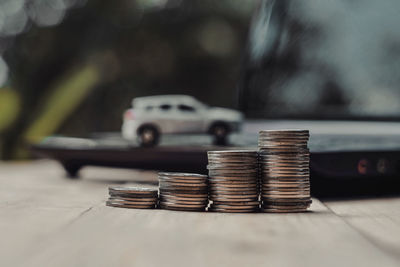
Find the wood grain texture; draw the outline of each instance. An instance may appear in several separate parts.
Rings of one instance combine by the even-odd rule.
[[[51,161],[41,161],[32,163],[11,164],[0,163],[0,231],[3,241],[0,245],[0,266],[264,266],[399,266],[399,259],[351,224],[341,215],[337,215],[315,198],[310,212],[295,214],[240,214],[181,212],[161,210],[132,210],[106,207],[107,187],[112,184],[125,183],[155,184],[157,178],[154,172],[93,168],[84,169],[82,181],[73,181],[63,178],[64,174],[61,168]],[[388,238],[377,236],[387,234],[379,231],[375,240]],[[394,250],[399,251],[395,243],[391,243]],[[347,214],[352,217],[353,211],[348,209]]]
[[[374,244],[400,260],[400,197],[389,197],[385,198],[378,198],[358,200],[334,201],[330,201],[324,202],[328,207],[339,216],[343,218],[346,222],[363,235]]]

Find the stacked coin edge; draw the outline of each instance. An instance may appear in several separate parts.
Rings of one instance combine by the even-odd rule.
[[[192,173],[161,172],[158,173],[160,197],[159,207],[163,209],[182,211],[205,211],[208,204],[208,192],[207,175],[196,174]]]
[[[137,187],[122,187],[119,186],[115,187],[109,187],[109,198],[106,202],[106,206],[125,208],[150,209],[157,207],[158,199],[158,190],[154,189]]]
[[[208,160],[208,164],[207,168],[209,172],[209,198],[211,202],[209,211],[240,213],[255,212],[259,210],[259,193],[258,172],[257,151],[249,150],[226,150],[222,151],[207,151]]]
[[[262,212],[303,212],[307,210],[311,204],[309,172],[309,155],[308,144],[309,134],[308,130],[270,130],[266,131],[260,131],[259,136],[259,159],[260,167]]]

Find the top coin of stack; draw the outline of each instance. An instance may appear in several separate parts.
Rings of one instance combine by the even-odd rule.
[[[140,208],[144,209],[151,208],[155,208],[157,204],[158,200],[158,190],[154,189],[137,187],[109,187],[109,194],[110,196],[106,204],[108,206],[126,208]]]
[[[308,148],[309,130],[270,130],[259,132],[259,150],[261,174],[261,188],[262,210],[268,212],[297,212],[306,211],[311,203],[310,192],[309,169],[309,152]]]
[[[188,173],[172,173],[162,172],[158,174],[160,194],[160,207],[166,209],[172,210],[195,211],[204,211],[208,204],[207,183],[207,175],[194,174]]]
[[[258,174],[257,151],[237,150],[231,150],[229,151],[208,151],[209,187],[209,197],[212,202],[209,211],[234,212],[253,212],[259,210],[259,193]]]

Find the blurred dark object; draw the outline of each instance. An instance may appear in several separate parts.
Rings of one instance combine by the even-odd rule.
[[[251,148],[256,150],[258,131],[262,129],[281,129],[294,124],[299,128],[308,128],[312,132],[309,145],[311,153],[311,189],[314,196],[334,196],[375,195],[391,193],[400,193],[400,182],[398,178],[400,174],[400,129],[396,123],[351,122],[351,126],[342,121],[333,125],[329,123],[299,121],[295,122],[270,122],[257,121],[245,123],[245,132],[240,135],[231,136],[230,147],[217,147],[211,145],[211,138],[207,136],[170,136],[164,139],[160,146],[152,148],[142,148],[121,138],[119,134],[101,134],[89,139],[54,137],[48,138],[41,143],[32,147],[35,154],[56,159],[63,165],[70,177],[77,177],[79,169],[88,165],[93,165],[168,171],[182,171],[207,174],[207,150],[241,149]],[[345,135],[341,134],[334,130],[339,125],[348,129],[349,133]],[[383,135],[381,130],[366,133],[365,129],[387,129],[387,133]]]
[[[3,0],[0,4],[0,102],[0,159],[30,158],[24,145],[38,142],[46,136],[57,134],[86,137],[92,132],[120,131],[121,115],[133,97],[160,94],[189,94],[213,106],[235,107],[240,100],[240,107],[247,117],[256,118],[289,119],[400,120],[400,70],[400,36],[399,23],[400,2],[396,0],[381,2],[373,0],[343,1],[231,0],[132,0],[110,1],[78,0]]]
[[[84,1],[80,0],[34,1],[8,0],[7,11],[10,15],[16,7],[19,11],[15,18],[24,20],[20,30],[0,38],[1,51],[9,70],[8,84],[21,98],[20,110],[12,125],[0,133],[0,158],[7,159],[28,157],[23,148],[25,143],[36,143],[42,138],[56,133],[75,136],[87,136],[90,132],[119,131],[122,121],[121,116],[133,97],[158,94],[190,94],[213,106],[236,107],[236,83],[239,72],[240,56],[245,42],[248,24],[255,1],[232,0],[228,1],[194,0],[187,1],[163,0]]]

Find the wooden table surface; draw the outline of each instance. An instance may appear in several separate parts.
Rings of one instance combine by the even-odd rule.
[[[112,208],[105,206],[108,186],[120,184],[157,184],[155,172],[88,167],[82,170],[82,180],[71,180],[64,178],[64,171],[56,162],[44,160],[34,162],[12,163],[0,163],[0,266],[163,266],[361,266],[400,266],[400,197],[353,200],[320,201],[314,198],[310,212],[297,214],[240,214],[184,212],[161,210],[143,210]]]

